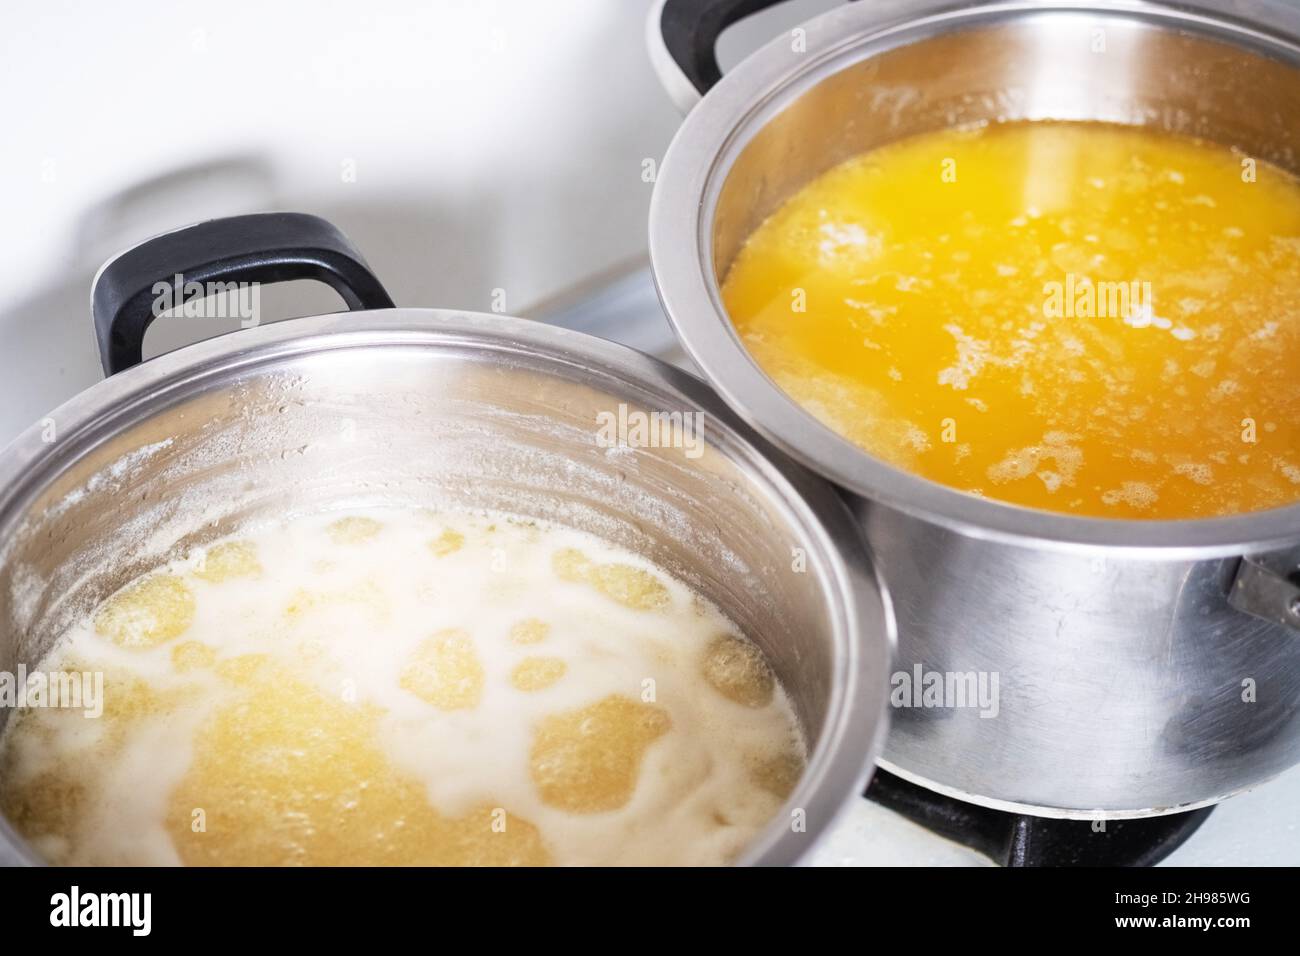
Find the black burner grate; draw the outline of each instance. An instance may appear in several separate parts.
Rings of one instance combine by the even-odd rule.
[[[1106,821],[1104,830],[1097,830],[1091,821],[1052,819],[991,809],[939,794],[878,769],[867,791],[866,797],[935,833],[978,851],[1003,866],[1151,866],[1163,859],[1188,839],[1210,814],[1212,807],[1148,818]]]

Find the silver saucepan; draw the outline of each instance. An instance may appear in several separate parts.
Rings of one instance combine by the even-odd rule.
[[[636,352],[595,338],[512,317],[396,308],[347,240],[322,219],[294,214],[267,214],[207,222],[150,240],[110,262],[97,278],[92,305],[108,379],[75,397],[0,453],[0,669],[33,668],[62,627],[139,573],[254,519],[317,509],[394,503],[495,509],[573,525],[645,554],[712,599],[762,646],[791,697],[809,744],[810,761],[787,809],[753,842],[742,863],[789,863],[804,855],[847,801],[861,793],[883,735],[892,620],[857,531],[832,488],[765,445],[701,381]],[[311,277],[330,283],[356,312],[297,319],[224,335],[137,365],[157,283],[178,275],[186,282],[265,282]],[[649,447],[609,450],[598,438],[597,415],[624,404],[633,410],[702,414],[704,452]],[[7,823],[0,820],[0,862],[39,862]],[[800,808],[807,827],[791,827],[791,809]]]
[[[889,586],[899,626],[899,672],[999,676],[997,717],[973,708],[898,709],[881,765],[935,790],[987,805],[1064,818],[1150,815],[1212,803],[1300,762],[1300,506],[1206,520],[1124,521],[1048,514],[967,495],[895,469],[840,438],[783,393],[754,363],[734,333],[720,300],[719,284],[749,233],[801,186],[843,160],[907,135],[960,125],[1015,119],[1095,120],[1144,125],[1227,144],[1295,172],[1300,167],[1300,8],[1265,0],[1150,2],[1003,2],[973,6],[948,0],[873,0],[832,10],[757,51],[719,81],[713,41],[728,23],[767,5],[763,0],[667,0],[657,6],[649,29],[652,52],[679,103],[697,99],[661,166],[650,216],[652,266],[663,303],[685,348],[730,406],[776,445],[844,490]]]

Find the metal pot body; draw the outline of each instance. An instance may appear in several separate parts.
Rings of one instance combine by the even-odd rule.
[[[662,165],[651,212],[651,254],[661,297],[684,346],[731,407],[786,452],[840,485],[866,534],[892,595],[900,631],[894,719],[882,765],[928,787],[991,806],[1069,817],[1152,815],[1217,801],[1300,762],[1300,596],[1292,581],[1300,536],[1300,507],[1199,521],[1122,521],[1047,514],[970,496],[889,467],[830,431],[776,387],[748,356],[726,317],[717,287],[751,230],[803,184],[847,158],[907,135],[965,124],[1018,119],[1095,120],[1145,125],[1221,142],[1294,171],[1300,163],[1300,9],[1272,3],[1180,3],[1177,7],[1142,2],[960,4],[926,1],[855,4],[824,15],[752,55],[710,91],[687,118]],[[955,706],[951,692],[930,707],[916,687],[933,673],[950,685],[981,679],[997,704]]]
[[[700,380],[621,346],[525,320],[428,310],[383,310],[299,319],[221,336],[130,368],[77,396],[0,453],[0,669],[33,668],[62,628],[139,573],[252,521],[334,508],[387,505],[496,509],[586,529],[650,557],[713,600],[762,646],[791,696],[807,737],[811,761],[788,806],[754,842],[742,863],[790,863],[806,853],[844,804],[861,793],[883,736],[892,622],[858,534],[833,488],[768,447],[733,415]],[[597,415],[620,410],[701,415],[703,448],[610,446]],[[0,862],[38,862],[9,825],[0,820]],[[113,348],[132,345],[123,332]]]
[[[1235,558],[1150,560],[1121,552],[1069,553],[1024,544],[982,540],[898,510],[859,501],[857,512],[890,585],[901,636],[893,716],[882,765],[908,779],[974,802],[1046,815],[1110,818],[1156,814],[1211,803],[1272,776],[1300,761],[1300,634],[1235,609],[1226,600],[1241,561]],[[966,706],[930,706],[916,691],[933,674],[988,688],[984,699],[970,695]]]

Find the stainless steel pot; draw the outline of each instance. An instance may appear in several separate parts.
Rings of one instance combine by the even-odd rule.
[[[997,717],[973,708],[897,709],[881,765],[935,790],[991,806],[1066,817],[1149,815],[1210,803],[1258,783],[1300,761],[1300,507],[1200,521],[1122,521],[1049,514],[973,497],[893,469],[831,432],[778,389],[746,354],[721,305],[718,286],[745,237],[791,193],[835,163],[902,136],[962,124],[1011,119],[1099,120],[1152,126],[1222,142],[1296,172],[1300,159],[1300,9],[1273,2],[1004,2],[972,7],[943,0],[875,0],[834,10],[769,43],[720,80],[689,114],[660,168],[650,219],[651,254],[659,293],[684,346],[730,406],[776,445],[843,488],[889,585],[899,624],[899,673],[984,674],[1000,678]],[[679,94],[689,79],[703,91],[717,75],[712,42],[728,21],[769,4],[757,0],[671,0],[657,8],[651,34],[659,64],[671,67]]]
[[[589,336],[505,316],[390,308],[298,319],[225,335],[126,369],[72,399],[0,453],[0,670],[36,665],[62,627],[140,572],[260,516],[389,503],[499,509],[583,528],[649,556],[712,599],[763,647],[794,703],[812,754],[806,772],[782,814],[756,839],[742,863],[793,863],[810,848],[845,802],[861,793],[883,736],[891,618],[855,528],[832,488],[766,446],[697,379],[636,352]],[[105,366],[110,372],[138,361],[155,281],[268,281],[310,276],[332,283],[355,308],[387,303],[387,295],[346,240],[322,220],[287,213],[209,222],[151,240],[106,265],[95,285],[95,315]],[[704,452],[687,456],[680,448],[606,448],[599,439],[597,413],[631,409],[702,414]],[[36,862],[12,828],[0,820],[0,862]],[[791,827],[795,807],[807,824]]]

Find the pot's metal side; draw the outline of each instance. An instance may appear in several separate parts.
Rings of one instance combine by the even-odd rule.
[[[1114,556],[1089,557],[976,540],[888,508],[859,503],[858,512],[874,552],[889,557],[884,569],[903,634],[893,717],[884,758],[906,773],[997,807],[1012,805],[1051,815],[1088,818],[1172,812],[1215,801],[1262,782],[1300,761],[1300,636],[1232,609],[1226,597],[1237,562],[1226,560],[1160,562]],[[946,682],[934,698],[925,696],[935,680]]]

